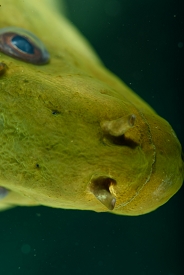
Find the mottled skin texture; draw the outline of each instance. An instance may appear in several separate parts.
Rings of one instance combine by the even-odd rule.
[[[7,65],[8,70],[0,75],[0,186],[10,190],[7,196],[3,197],[0,202],[1,210],[18,205],[44,205],[60,208],[91,210],[102,212],[110,211],[102,203],[97,200],[90,188],[92,178],[101,176],[113,179],[115,184],[110,186],[110,191],[116,199],[115,209],[109,212],[125,215],[138,215],[150,212],[166,202],[178,191],[182,184],[184,176],[184,165],[181,158],[181,146],[170,125],[156,114],[153,110],[117,78],[104,68],[101,62],[87,43],[67,20],[60,15],[43,1],[16,0],[16,6],[13,0],[1,0],[0,15],[0,28],[15,26],[24,28],[35,34],[45,45],[51,56],[49,64],[43,65],[33,65],[0,53],[0,61]],[[114,120],[130,114],[136,115],[135,125],[125,133],[123,137],[116,138],[106,135],[100,125],[103,121]]]

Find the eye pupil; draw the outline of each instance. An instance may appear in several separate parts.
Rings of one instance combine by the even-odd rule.
[[[2,52],[12,57],[20,60],[23,61],[37,65],[42,65],[48,63],[50,57],[48,52],[41,40],[31,32],[26,30],[22,28],[15,27],[9,26],[11,27],[0,28],[0,52]]]
[[[22,51],[27,53],[30,54],[34,54],[34,49],[33,47],[26,38],[25,38],[21,36],[17,35],[13,37],[11,41],[12,41],[12,44]]]

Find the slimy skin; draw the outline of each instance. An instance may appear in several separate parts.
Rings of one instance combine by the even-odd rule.
[[[141,215],[154,210],[168,201],[181,187],[184,177],[184,166],[181,146],[171,126],[119,79],[105,68],[88,43],[66,19],[58,13],[53,1],[35,0],[17,0],[15,5],[13,0],[1,0],[0,15],[0,161],[0,209],[4,210],[16,206],[26,206],[43,205],[57,208],[91,210],[98,212],[108,212],[123,215]]]

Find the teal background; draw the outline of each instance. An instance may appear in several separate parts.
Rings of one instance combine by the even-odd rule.
[[[47,208],[48,207],[17,208],[0,213],[0,275],[69,275],[73,274],[98,275],[104,274],[109,275],[113,274],[128,275],[184,275],[183,252],[184,245],[183,238],[184,227],[183,222],[183,211],[184,207],[183,196],[183,187],[168,203],[152,213],[138,217],[130,217],[84,211],[75,211]],[[183,146],[184,142],[183,71],[183,20],[182,1],[167,0],[137,0],[67,0],[68,12],[70,18],[73,22],[89,40],[107,67],[122,79],[137,93],[143,98],[162,116],[168,120],[176,132]]]

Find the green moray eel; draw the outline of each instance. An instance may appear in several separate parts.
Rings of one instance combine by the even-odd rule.
[[[91,210],[98,212],[108,212],[123,215],[141,215],[154,210],[168,201],[179,189],[183,183],[184,169],[181,146],[171,126],[119,79],[107,70],[88,43],[64,16],[60,15],[54,1],[34,0],[15,0],[1,0],[0,5],[0,154],[0,209],[4,210],[18,205],[23,206],[43,205],[57,208]]]

